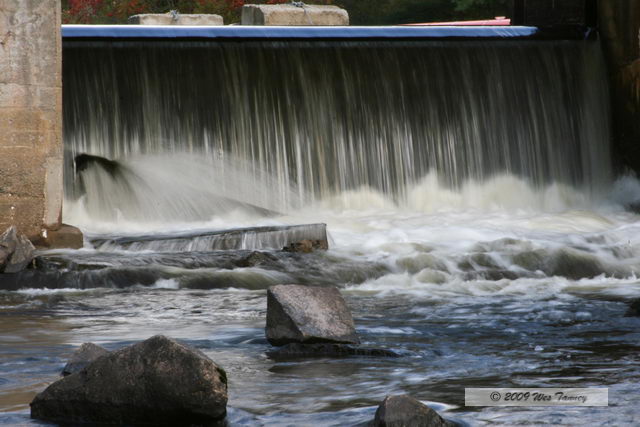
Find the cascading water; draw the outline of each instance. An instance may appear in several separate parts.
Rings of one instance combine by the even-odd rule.
[[[191,153],[242,159],[248,181],[254,167],[274,178],[269,194],[283,201],[290,201],[293,186],[301,196],[320,198],[363,187],[369,187],[399,202],[405,202],[412,187],[428,174],[436,174],[442,186],[456,189],[469,182],[480,182],[498,175],[513,175],[538,188],[558,182],[588,193],[602,191],[611,182],[607,88],[599,44],[581,42],[434,42],[207,42],[185,41],[181,42],[69,42],[65,49],[65,142],[71,159],[80,152],[123,160],[149,154]],[[172,154],[162,172],[184,176],[184,165],[171,165]],[[69,160],[66,175],[68,194],[73,193],[74,175]],[[204,218],[215,213],[206,205]]]
[[[46,251],[35,268],[18,275],[0,275],[0,301],[0,351],[0,423],[28,424],[29,397],[54,380],[73,346],[90,340],[114,349],[160,332],[195,345],[227,370],[229,381],[229,421],[231,425],[364,425],[372,419],[377,405],[387,394],[411,394],[462,425],[638,424],[638,318],[624,317],[629,300],[640,297],[640,222],[622,206],[638,200],[640,185],[633,176],[614,181],[609,150],[609,115],[606,79],[598,42],[510,40],[376,41],[216,41],[64,40],[64,108],[66,205],[63,220],[81,227],[94,244],[77,251]],[[398,351],[399,358],[297,359],[281,363],[264,357],[270,347],[264,339],[266,287],[290,283],[339,286],[350,307],[363,345]],[[609,408],[464,407],[464,387],[609,387]],[[209,250],[223,229],[258,226],[277,234],[283,225],[327,223],[329,250],[305,254],[277,251],[281,235],[240,250]]]

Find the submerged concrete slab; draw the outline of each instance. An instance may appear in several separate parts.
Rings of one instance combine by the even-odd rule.
[[[242,25],[290,26],[344,26],[349,25],[349,16],[346,10],[336,6],[314,5],[304,5],[296,6],[292,4],[264,5],[258,4],[243,5],[241,21]]]
[[[328,245],[325,224],[306,224],[302,225],[254,227],[212,231],[194,231],[187,233],[160,235],[145,235],[110,238],[100,237],[89,238],[89,242],[98,250],[148,250],[160,252],[193,251],[256,249],[269,249],[280,250],[284,248],[306,240],[318,242],[319,248],[326,249]]]
[[[198,26],[219,26],[223,25],[223,20],[222,16],[214,14],[191,14],[168,13],[164,14],[141,14],[132,16],[128,18],[128,23],[135,25],[175,25]]]

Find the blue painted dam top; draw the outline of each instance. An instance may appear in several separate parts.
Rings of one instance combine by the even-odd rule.
[[[443,38],[518,38],[534,36],[538,31],[537,27],[514,26],[493,26],[479,27],[457,26],[377,26],[366,27],[350,26],[338,27],[298,26],[294,27],[262,26],[148,26],[126,25],[62,25],[62,34],[63,38],[138,38],[153,39],[192,38],[221,39],[420,39]]]

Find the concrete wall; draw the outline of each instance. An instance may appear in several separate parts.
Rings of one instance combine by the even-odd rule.
[[[4,230],[9,224],[14,224],[32,239],[41,234],[43,227],[59,228],[62,203],[62,161],[61,104],[62,98],[61,73],[60,2],[56,0],[0,0],[0,230]]]

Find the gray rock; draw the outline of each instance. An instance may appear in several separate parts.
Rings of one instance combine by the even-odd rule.
[[[279,262],[277,257],[267,252],[253,251],[251,253],[235,262],[235,265],[239,267],[251,267],[265,265],[271,265],[276,264]]]
[[[0,237],[0,272],[4,271],[5,266],[9,261],[12,255],[16,248],[17,240],[17,228],[14,226],[10,226]]]
[[[35,255],[35,248],[28,238],[23,234],[18,232],[16,226],[10,226],[0,237],[0,272],[9,273],[16,273],[21,271],[31,263]]]
[[[387,396],[377,409],[372,426],[377,427],[449,427],[457,425],[444,419],[436,412],[436,411],[423,404],[411,396],[405,395],[397,395],[395,396]]]
[[[81,371],[62,378],[37,395],[31,403],[31,418],[68,424],[83,423],[97,423],[127,425],[149,424],[154,425],[174,425],[213,424],[226,416],[227,390],[226,373],[201,352],[164,336],[158,335],[136,344],[110,353],[94,361]]]
[[[62,375],[65,376],[78,372],[85,368],[88,364],[109,353],[109,351],[98,345],[91,343],[84,343],[73,353],[69,361],[62,370]]]
[[[277,285],[269,288],[267,292],[267,304],[266,337],[271,344],[278,346],[290,343],[310,343],[329,342],[358,344],[359,340],[355,331],[354,323],[349,309],[337,288],[293,285]]]
[[[400,355],[390,350],[383,349],[359,347],[347,344],[321,343],[310,344],[290,343],[275,350],[267,352],[267,356],[273,359],[286,359],[301,358],[324,357],[334,358],[355,357],[400,357]]]

